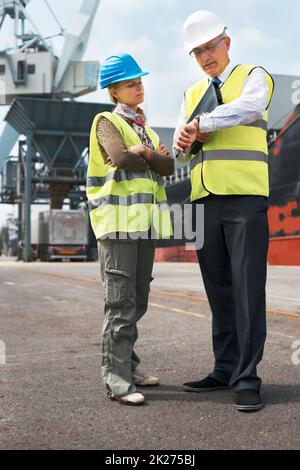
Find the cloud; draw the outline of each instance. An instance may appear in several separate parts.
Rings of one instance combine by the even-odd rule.
[[[166,126],[175,127],[177,121],[185,90],[194,83],[201,78],[201,71],[195,67],[195,69],[184,66],[180,68],[179,63],[176,69],[167,67],[153,73],[149,79],[144,82],[146,91],[145,110],[148,115],[150,124],[154,126]]]
[[[237,45],[238,45],[239,49],[245,47],[249,48],[250,47],[255,47],[266,48],[275,47],[281,44],[280,40],[271,36],[269,36],[260,30],[255,28],[248,27],[239,29],[232,37]]]
[[[141,10],[145,11],[149,7],[154,11],[161,6],[163,1],[163,8],[174,8],[174,4],[178,2],[178,0],[101,0],[101,4],[103,8],[107,6],[115,11],[121,9],[122,11],[134,12],[137,10]]]
[[[300,76],[300,61],[294,61],[289,65],[285,71],[285,73],[293,75]]]
[[[282,49],[282,44],[280,40],[256,28],[239,28],[236,33],[230,35],[232,39],[230,55],[235,62],[254,63],[259,64],[267,68],[275,69],[271,59],[274,57],[274,51],[278,51]]]
[[[110,10],[119,11],[121,10],[122,12],[126,11],[131,10],[131,11],[143,8],[145,7],[144,2],[135,0],[101,0],[100,7],[106,8],[105,7],[107,6]]]
[[[83,60],[100,60],[102,63],[108,56],[119,53],[129,53],[135,58],[142,68],[151,67],[151,60],[145,60],[145,58],[154,57],[157,49],[155,42],[146,34],[140,36],[133,39],[127,37],[123,41],[120,37],[107,43],[101,48],[99,57],[99,48],[97,42],[93,41],[86,52]]]
[[[262,2],[261,0],[226,0],[226,2],[228,9],[227,11],[232,12],[233,12],[235,16],[239,16],[241,13],[245,13],[250,11],[253,12],[259,4],[260,6]]]
[[[133,39],[128,39],[124,41],[119,40],[110,44],[109,48],[113,52],[119,51],[120,52],[127,52],[135,56],[136,55],[141,56],[145,53],[149,53],[151,49],[155,50],[156,46],[153,40],[146,34],[141,36]]]

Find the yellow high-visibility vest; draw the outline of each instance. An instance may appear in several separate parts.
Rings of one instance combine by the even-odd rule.
[[[100,119],[105,118],[112,122],[121,134],[127,147],[138,145],[142,143],[138,135],[134,130],[122,117],[110,112],[102,112],[95,117],[90,134],[90,149],[87,179],[86,192],[89,204],[91,224],[97,240],[111,233],[120,232],[128,233],[137,232],[146,232],[152,224],[159,236],[168,237],[173,234],[170,215],[163,179],[159,174],[152,170],[141,172],[132,172],[109,166],[105,161],[97,139],[97,126]],[[152,142],[155,149],[159,146],[159,136],[150,128],[146,126],[146,131]]]
[[[204,197],[210,193],[218,195],[256,195],[269,196],[269,190],[267,132],[268,110],[274,88],[273,78],[266,71],[266,78],[269,90],[267,108],[262,119],[252,123],[245,125],[222,129],[212,133],[209,143],[203,144],[202,149],[198,154],[193,156],[190,163],[191,167],[191,201]],[[250,74],[256,67],[252,65],[238,65],[232,72],[221,88],[222,97],[224,104],[230,103],[241,96],[244,83]],[[204,78],[188,89],[185,95],[185,108],[187,116],[191,116],[194,110],[209,86],[208,79]]]

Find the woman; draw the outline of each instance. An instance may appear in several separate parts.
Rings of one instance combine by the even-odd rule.
[[[142,405],[145,401],[144,396],[137,391],[137,387],[158,385],[160,380],[138,370],[140,359],[134,351],[134,345],[138,337],[137,322],[144,314],[147,309],[156,242],[149,235],[153,234],[153,227],[158,235],[169,237],[172,233],[170,218],[162,177],[174,173],[174,163],[167,148],[160,144],[157,134],[146,125],[146,118],[139,106],[144,100],[144,90],[141,77],[149,73],[143,71],[129,54],[122,54],[107,58],[100,71],[100,85],[102,89],[108,87],[110,96],[116,107],[113,113],[105,112],[96,116],[91,131],[87,189],[92,227],[98,241],[102,276],[105,287],[105,316],[102,334],[102,375],[107,388],[109,398],[127,405]]]

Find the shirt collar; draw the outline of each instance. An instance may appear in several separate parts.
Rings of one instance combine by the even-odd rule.
[[[237,65],[230,62],[225,69],[219,76],[218,74],[218,78],[221,80],[222,84],[225,82],[233,70],[236,66]],[[213,77],[208,77],[209,79],[209,83],[211,82],[212,78]]]

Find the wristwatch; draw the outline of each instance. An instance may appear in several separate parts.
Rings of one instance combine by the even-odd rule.
[[[193,119],[196,119],[198,121],[199,129],[200,131],[200,117],[202,116],[198,115]]]

